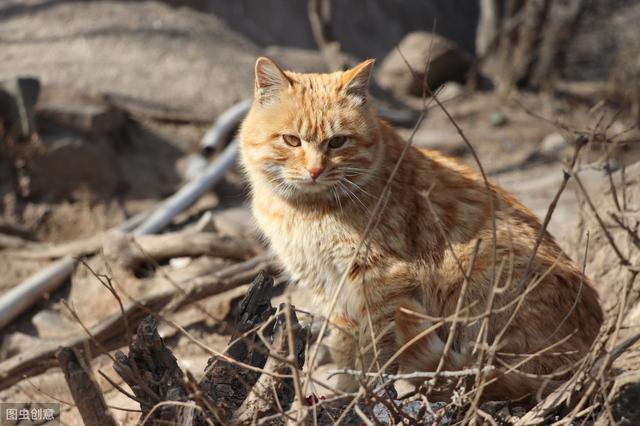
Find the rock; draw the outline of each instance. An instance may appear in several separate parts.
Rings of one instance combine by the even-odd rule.
[[[0,122],[5,121],[5,125],[11,133],[18,137],[26,137],[32,134],[34,129],[33,122],[33,113],[40,91],[40,83],[36,78],[17,77],[0,82]]]
[[[181,120],[207,122],[238,101],[252,95],[255,57],[260,53],[259,48],[232,30],[215,15],[199,12],[187,7],[175,8],[157,1],[135,2],[112,1],[84,2],[79,6],[77,2],[45,2],[35,0],[26,5],[0,2],[2,48],[0,52],[0,79],[10,78],[28,73],[37,77],[45,87],[65,87],[80,91],[108,94],[114,104],[144,116]]]
[[[562,134],[555,132],[557,133],[552,133],[546,136],[541,142],[539,150],[539,153],[547,157],[558,158],[562,151],[570,145],[567,140]]]
[[[421,96],[425,70],[429,61],[428,68],[427,83],[432,90],[449,81],[463,81],[466,73],[469,68],[470,62],[466,55],[459,51],[453,42],[439,35],[422,31],[418,31],[409,34],[400,42],[398,48],[391,51],[384,59],[376,75],[376,80],[380,86],[392,92],[397,96],[404,96],[408,95]],[[415,73],[415,77],[408,67],[407,62]]]
[[[48,309],[44,309],[36,313],[32,318],[32,323],[36,329],[37,333],[40,338],[49,338],[60,337],[72,334],[79,329],[78,323],[72,323],[66,319],[57,312]]]
[[[72,130],[93,135],[108,134],[120,129],[124,121],[124,114],[118,109],[112,106],[104,104],[54,104],[37,107],[36,117],[39,128]]]
[[[490,124],[495,127],[497,127],[502,126],[508,122],[507,116],[501,111],[492,111],[490,115]]]
[[[448,81],[440,87],[438,94],[438,98],[441,102],[445,102],[450,101],[457,98],[461,96],[465,93],[465,88],[461,84],[452,81]]]

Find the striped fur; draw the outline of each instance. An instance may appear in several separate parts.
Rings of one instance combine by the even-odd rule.
[[[367,99],[366,88],[373,62],[369,60],[348,71],[329,74],[302,74],[280,70],[272,61],[261,57],[256,64],[256,100],[240,131],[242,162],[252,188],[252,208],[258,225],[288,272],[308,293],[319,314],[328,314],[331,297],[345,272],[349,276],[331,316],[341,326],[332,332],[331,343],[335,360],[342,367],[375,368],[385,364],[395,352],[434,322],[405,315],[399,308],[406,307],[432,318],[451,317],[461,296],[463,313],[471,318],[484,314],[492,289],[492,277],[496,274],[498,291],[493,299],[494,313],[488,321],[487,340],[491,344],[505,327],[496,361],[496,383],[485,392],[489,398],[530,396],[542,382],[529,375],[551,373],[571,366],[589,350],[603,320],[596,291],[547,232],[531,264],[529,279],[522,279],[541,225],[532,213],[501,188],[491,185],[490,196],[483,182],[473,170],[436,152],[410,148],[393,180],[386,207],[353,266],[349,262],[364,233],[375,206],[405,144],[389,125],[378,119]],[[418,341],[394,359],[391,368],[428,371],[436,368],[450,332],[448,323]],[[455,369],[472,366],[481,319],[458,325],[444,368]],[[529,374],[503,374],[504,368],[554,343],[553,349],[523,363],[517,370]],[[347,136],[345,145],[332,149],[329,142],[337,136]],[[496,217],[495,263],[490,200]],[[281,135],[293,135],[301,141],[299,146],[288,145]],[[339,385],[347,390],[357,384],[345,377]],[[524,302],[514,314],[517,297],[525,294]],[[470,271],[466,294],[461,293],[467,271]],[[313,181],[310,169],[322,169],[322,173]]]

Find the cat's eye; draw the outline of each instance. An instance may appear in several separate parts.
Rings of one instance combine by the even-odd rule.
[[[339,148],[345,144],[347,140],[347,136],[338,136],[331,138],[328,143],[329,148],[330,148],[334,149]]]
[[[291,135],[282,135],[284,142],[290,146],[295,147],[301,146],[301,142],[299,138],[295,136]]]

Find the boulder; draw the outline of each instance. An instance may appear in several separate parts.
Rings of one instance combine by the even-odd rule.
[[[409,95],[422,96],[422,82],[425,76],[425,70],[429,70],[426,80],[431,89],[435,89],[439,86],[449,81],[463,81],[470,65],[470,59],[458,49],[455,43],[437,34],[420,31],[409,33],[399,44],[398,48],[391,51],[384,59],[376,74],[376,80],[380,86],[390,91],[398,97]],[[407,62],[415,73],[415,77],[408,66]]]
[[[30,0],[23,2],[0,2],[0,37],[2,44],[0,51],[0,80],[30,75],[39,79],[43,87],[63,87],[79,91],[106,94],[117,105],[142,115],[160,118],[208,122],[239,100],[253,95],[253,68],[259,49],[215,16],[188,8],[175,8],[155,1],[135,2],[111,1],[87,2],[56,2]]]

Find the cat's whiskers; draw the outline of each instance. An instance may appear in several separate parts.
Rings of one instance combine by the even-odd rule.
[[[376,200],[376,197],[367,191],[359,185],[356,183],[352,181],[347,178],[344,178],[342,181],[350,184],[367,196],[374,200]]]
[[[341,181],[338,181],[337,183],[345,194],[354,202],[356,202],[360,204],[366,211],[367,207],[358,196],[354,192]]]
[[[281,177],[273,177],[265,175],[266,180],[273,186],[273,191],[280,194],[285,198],[289,198],[294,189],[293,185],[292,185],[285,179]]]
[[[330,189],[339,208],[341,213],[344,213],[340,197],[335,186],[332,186]]]
[[[367,179],[372,179],[380,181],[386,181],[386,179],[377,171],[369,169],[362,169],[347,167],[341,168],[344,172],[343,173],[344,176],[353,177],[363,177]]]

